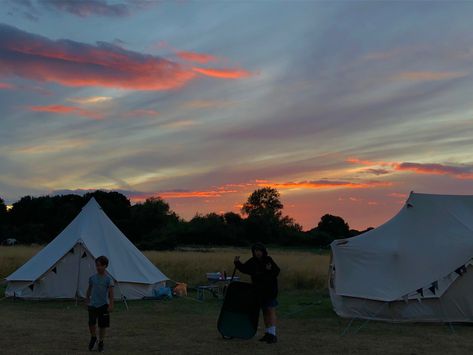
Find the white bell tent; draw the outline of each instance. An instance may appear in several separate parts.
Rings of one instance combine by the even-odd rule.
[[[332,255],[330,282],[330,294],[334,309],[339,316],[350,318],[374,319],[397,322],[407,321],[452,322],[473,322],[473,221],[473,196],[461,195],[440,195],[411,193],[405,204],[397,215],[379,227],[356,237],[334,241],[331,245]]]
[[[95,258],[104,254],[109,260],[108,272],[115,282],[115,298],[138,299],[153,295],[153,290],[162,286],[169,279],[141,253],[111,221],[94,198],[91,198],[78,215],[59,235],[20,268],[6,278],[7,282],[6,296],[33,299],[75,299],[85,297],[88,284],[88,279],[95,271]]]

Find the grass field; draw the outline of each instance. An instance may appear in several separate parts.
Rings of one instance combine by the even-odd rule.
[[[282,267],[279,315],[279,343],[274,345],[261,344],[256,339],[247,341],[223,340],[215,329],[221,303],[217,299],[207,298],[202,302],[196,300],[192,292],[189,297],[164,301],[130,301],[128,312],[120,302],[112,315],[112,327],[106,342],[106,352],[113,354],[136,354],[143,353],[166,354],[289,354],[459,354],[469,354],[473,348],[473,326],[454,326],[453,332],[448,326],[419,324],[413,325],[389,324],[377,322],[354,322],[347,335],[340,336],[349,322],[337,317],[332,311],[325,284],[328,256],[310,252],[277,250],[272,253]],[[6,299],[0,302],[0,353],[5,354],[73,354],[85,353],[88,340],[87,327],[87,313],[85,308],[72,302],[40,302],[14,301]],[[150,252],[146,255],[172,278],[192,284],[199,283],[206,271],[231,270],[231,257],[237,254],[247,256],[247,250],[218,249],[209,251]],[[15,247],[11,248],[0,248],[0,275],[3,277],[40,249],[38,248]]]

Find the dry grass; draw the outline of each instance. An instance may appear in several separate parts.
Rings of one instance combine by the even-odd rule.
[[[254,339],[245,341],[237,340],[223,340],[216,330],[216,320],[219,313],[220,303],[212,299],[200,303],[193,299],[185,298],[159,302],[147,301],[130,302],[130,309],[127,313],[119,302],[112,316],[111,327],[105,342],[107,353],[115,354],[341,354],[470,354],[473,347],[473,328],[466,326],[455,326],[455,334],[445,325],[406,325],[371,322],[360,328],[362,322],[354,322],[351,333],[342,338],[341,334],[348,322],[337,318],[326,309],[330,307],[328,300],[324,298],[320,305],[304,306],[303,311],[294,315],[289,310],[316,299],[316,295],[308,291],[286,292],[281,293],[279,313],[279,343],[274,345],[263,344]],[[28,302],[5,300],[0,303],[0,341],[2,354],[85,354],[88,341],[87,312],[80,306],[75,306],[73,302]],[[263,330],[260,321],[260,335]]]
[[[172,279],[178,281],[186,282],[190,285],[193,285],[205,282],[205,273],[208,272],[226,271],[229,276],[233,269],[233,260],[235,255],[240,255],[243,261],[249,258],[251,253],[246,249],[210,249],[207,251],[151,251],[145,252],[145,255],[167,275]],[[280,282],[282,289],[304,289],[317,288],[321,289],[326,287],[327,274],[329,258],[328,255],[319,255],[311,252],[274,250],[270,253],[281,269]]]
[[[312,288],[325,289],[325,279],[328,257],[309,252],[274,250],[272,255],[282,268],[280,303],[278,310],[280,343],[269,346],[256,341],[223,340],[215,329],[221,303],[210,297],[201,303],[191,296],[170,301],[141,301],[129,302],[130,310],[126,311],[121,303],[117,302],[115,311],[112,315],[112,326],[106,340],[107,352],[115,354],[289,354],[468,354],[473,347],[473,328],[469,326],[454,326],[455,332],[451,332],[447,326],[419,324],[391,324],[375,322],[365,323],[356,320],[347,336],[340,336],[349,321],[337,318],[331,310],[330,300],[325,292],[320,292]],[[88,339],[86,310],[72,302],[31,302],[6,299],[0,302],[0,341],[2,354],[84,354]],[[248,250],[213,249],[207,252],[190,251],[158,252],[146,252],[147,256],[172,278],[193,284],[203,281],[203,276],[207,271],[231,270],[233,256],[238,253],[244,258],[248,256]],[[38,251],[40,247],[0,247],[0,276],[5,276]],[[260,333],[264,330],[260,321]]]
[[[243,261],[250,256],[249,249],[213,248],[205,250],[198,250],[192,249],[176,251],[147,251],[143,253],[170,278],[174,280],[194,285],[205,282],[205,272],[225,271],[230,275],[233,269],[233,259],[235,255],[240,255]],[[282,289],[325,289],[326,285],[329,256],[307,251],[289,251],[276,249],[271,251],[271,255],[281,268],[280,283]],[[0,247],[0,279],[4,278],[20,266],[40,250],[41,247],[15,246],[13,247]]]
[[[16,246],[12,247],[0,246],[0,281],[10,274],[14,271],[39,251],[42,248],[38,246]]]

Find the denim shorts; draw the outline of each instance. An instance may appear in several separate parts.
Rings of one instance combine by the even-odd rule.
[[[263,300],[261,303],[261,307],[263,310],[266,309],[270,308],[274,308],[278,306],[278,302],[276,298],[272,298],[274,299]]]

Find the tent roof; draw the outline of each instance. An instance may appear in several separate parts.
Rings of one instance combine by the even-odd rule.
[[[442,195],[411,193],[403,208],[389,221],[377,228],[359,236],[343,240],[336,240],[331,245],[336,272],[335,281],[335,290],[338,295],[389,301],[398,299],[446,276],[469,261],[473,256],[473,195]]]
[[[151,284],[169,279],[141,253],[111,221],[94,198],[91,198],[78,215],[58,236],[20,268],[6,278],[9,281],[34,281],[46,272],[78,243],[82,243],[95,258],[103,254],[108,257],[110,261],[108,272],[117,282],[130,282]]]

